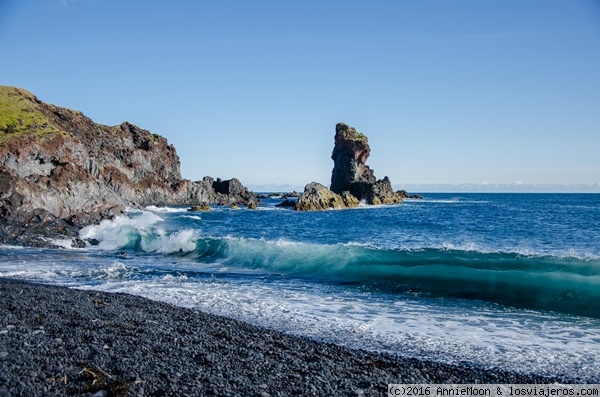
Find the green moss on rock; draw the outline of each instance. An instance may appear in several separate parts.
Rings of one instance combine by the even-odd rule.
[[[38,99],[32,94],[25,90],[13,87],[5,86],[0,86],[0,143],[2,143],[25,134],[32,134],[37,137],[42,138],[55,133],[61,133],[42,112],[40,108]]]

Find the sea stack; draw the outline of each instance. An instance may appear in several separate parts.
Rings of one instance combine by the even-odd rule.
[[[387,176],[382,179],[377,180],[372,169],[366,164],[371,152],[367,137],[352,127],[340,122],[336,126],[334,146],[331,158],[334,162],[332,173],[330,189],[314,182],[308,184],[294,209],[302,211],[308,211],[339,208],[347,208],[356,207],[361,201],[369,205],[390,204],[400,203],[409,195],[404,191],[393,192],[390,180]]]
[[[340,122],[336,126],[335,143],[331,158],[334,162],[330,188],[332,192],[339,194],[347,191],[359,200],[371,205],[400,203],[405,196],[402,191],[394,192],[387,176],[380,180],[376,179],[374,172],[366,163],[371,151],[367,137],[352,127]]]
[[[353,128],[343,123],[336,124],[335,143],[331,158],[334,162],[334,167],[332,173],[330,191],[340,194],[346,190],[359,199],[363,199],[369,192],[370,188],[376,181],[374,173],[366,163],[371,151],[367,137]]]

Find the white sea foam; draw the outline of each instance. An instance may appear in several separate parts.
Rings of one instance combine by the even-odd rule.
[[[152,212],[145,211],[130,217],[118,217],[112,220],[104,220],[98,225],[88,226],[80,231],[80,238],[85,239],[95,239],[99,241],[99,248],[108,250],[121,249],[137,241],[143,251],[160,253],[165,254],[177,252],[189,252],[195,250],[198,231],[189,229],[185,230],[168,232],[163,228],[158,226],[165,220]]]
[[[0,245],[0,249],[5,250],[17,250],[22,251],[23,249],[23,247],[22,246],[8,245]]]
[[[464,242],[459,244],[450,242],[444,242],[438,247],[417,247],[408,249],[423,249],[434,248],[446,250],[459,251],[484,254],[509,254],[532,258],[552,257],[558,259],[573,259],[587,261],[595,261],[600,260],[600,255],[588,252],[584,252],[572,249],[562,250],[563,251],[551,250],[534,249],[527,247],[487,247],[481,243],[471,242]]]
[[[70,239],[49,239],[50,242],[56,246],[65,249],[76,249],[70,244],[72,244],[72,240]]]
[[[94,280],[118,280],[127,279],[131,277],[136,270],[134,267],[130,267],[126,266],[123,262],[118,261],[114,261],[113,263],[106,266],[101,266],[93,268],[89,268],[83,271],[80,276],[88,277]]]
[[[161,279],[163,282],[173,284],[185,282],[188,280],[188,277],[184,275],[175,276],[170,274],[162,277]]]
[[[154,205],[151,205],[144,208],[147,211],[162,213],[175,213],[188,212],[188,208],[178,207],[158,207]]]
[[[163,221],[163,219],[157,215],[150,212],[143,212],[138,215],[130,217],[123,216],[117,217],[111,220],[104,220],[98,225],[87,226],[80,231],[80,237],[83,239],[95,239],[100,242],[99,247],[105,249],[117,249],[125,247],[131,243],[131,239],[139,233],[146,233],[151,226]]]
[[[141,247],[144,252],[154,252],[166,254],[177,252],[192,252],[196,247],[197,232],[193,230],[185,230],[168,234],[160,229],[156,230],[157,235],[152,238],[143,238],[141,242]]]
[[[590,379],[590,368],[600,365],[600,349],[598,342],[599,320],[569,318],[561,319],[548,315],[519,310],[510,312],[486,304],[474,303],[467,314],[463,310],[454,308],[448,301],[429,301],[401,298],[393,302],[346,290],[332,290],[328,287],[309,284],[288,284],[232,283],[215,280],[201,283],[169,277],[158,282],[148,283],[125,282],[103,286],[106,290],[132,293],[186,307],[190,307],[303,336],[353,347],[390,352],[448,362],[470,361],[489,367],[497,367],[526,372],[533,371],[549,375],[562,372]],[[589,369],[580,367],[585,361]]]
[[[200,217],[196,215],[182,215],[181,218],[184,218],[196,220],[202,220],[201,217]]]

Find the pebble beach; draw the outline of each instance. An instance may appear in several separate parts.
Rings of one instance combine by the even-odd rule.
[[[109,293],[30,283],[0,278],[0,395],[5,396],[201,396],[205,395],[226,396],[386,396],[388,383],[547,383],[569,379],[551,379],[533,374],[521,374],[482,368],[465,362],[454,365],[352,349],[293,336],[230,319],[170,305],[127,294]]]

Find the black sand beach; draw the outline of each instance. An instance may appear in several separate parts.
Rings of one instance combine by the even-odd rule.
[[[108,396],[290,396],[294,395],[311,396],[386,396],[388,383],[545,383],[568,380],[482,369],[466,364],[454,366],[356,350],[295,337],[228,319],[125,294],[114,294],[27,283],[0,278],[0,396],[63,396],[67,395]]]

